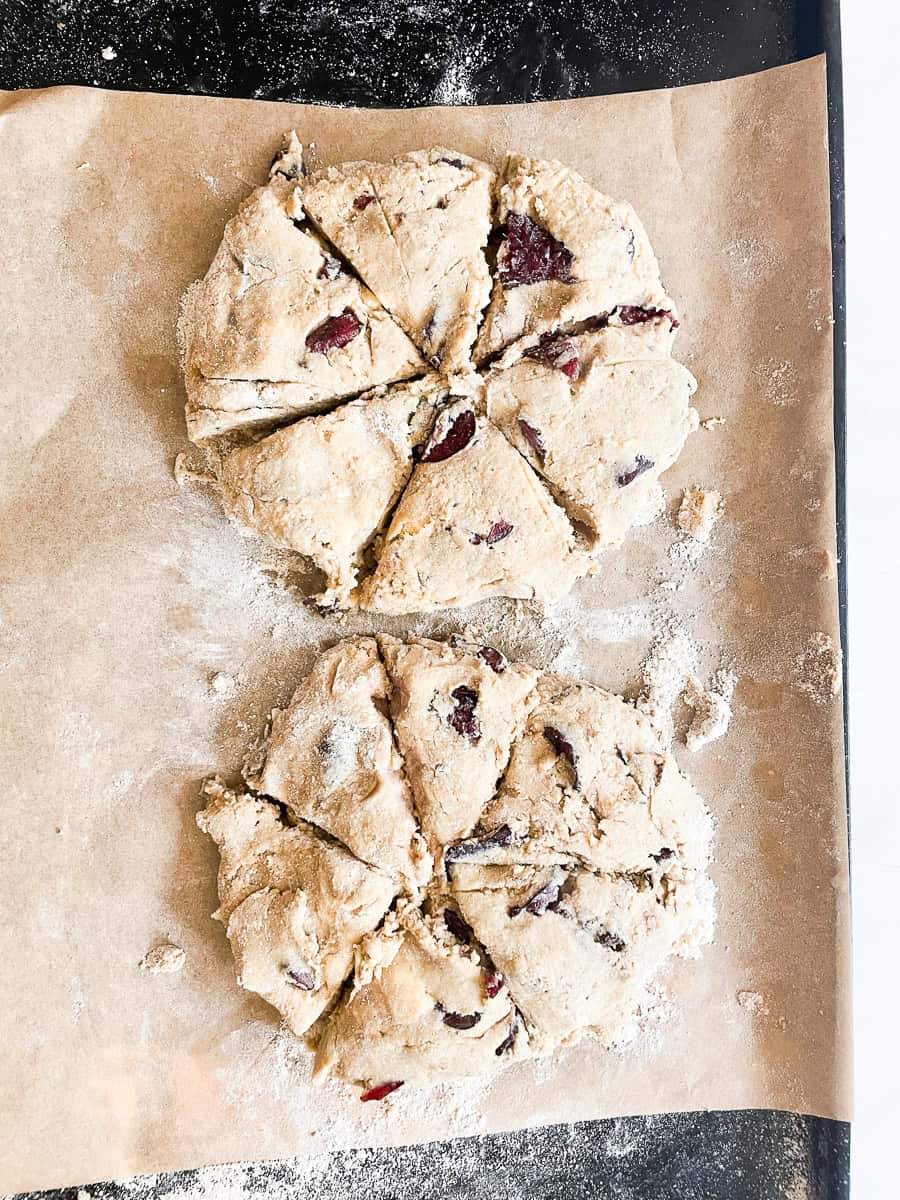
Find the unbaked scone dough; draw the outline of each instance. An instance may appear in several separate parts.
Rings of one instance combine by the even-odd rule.
[[[380,1099],[402,1084],[428,1084],[463,1075],[483,1075],[590,1035],[608,1045],[624,1039],[668,956],[694,957],[713,934],[713,889],[706,872],[712,839],[710,814],[645,717],[618,695],[508,661],[489,645],[349,638],[322,654],[284,712],[275,714],[262,762],[246,768],[252,793],[231,792],[215,781],[205,787],[206,808],[197,819],[220,846],[219,908],[244,986],[264,996],[317,1051],[316,1070],[362,1086],[365,1099]]]
[[[672,304],[661,284],[658,265],[643,226],[630,204],[612,200],[589,185],[582,177],[559,162],[512,154],[507,157],[499,192],[497,217],[502,233],[493,292],[475,350],[476,360],[498,353],[518,339],[536,343],[539,336],[579,322],[602,317],[617,309],[635,310],[672,312]]]
[[[413,340],[430,363],[448,373],[465,369],[483,310],[490,296],[490,275],[484,251],[491,231],[494,172],[488,165],[456,152],[439,147],[398,156],[387,163],[353,162],[327,168],[303,181],[303,200],[307,213],[356,269],[363,280]]]
[[[326,607],[396,614],[466,606],[495,595],[552,602],[600,567],[600,555],[661,510],[660,475],[674,462],[698,419],[689,402],[696,382],[670,355],[678,321],[644,230],[630,205],[611,200],[561,163],[509,154],[499,177],[491,166],[445,146],[409,152],[383,164],[365,161],[336,164],[305,175],[301,144],[293,134],[269,176],[231,220],[207,277],[189,293],[183,324],[188,434],[218,456],[233,452],[219,473],[226,510],[264,537],[307,557],[326,577],[314,601]],[[433,392],[432,404],[417,410],[416,431],[385,428],[387,409],[398,412],[420,384]],[[285,427],[252,447],[233,444]]]
[[[457,400],[443,411],[388,527],[375,571],[360,587],[360,607],[374,612],[397,613],[467,606],[494,595],[551,601],[563,596],[586,569],[586,557],[563,510],[557,505],[543,483],[495,426],[477,414],[470,400]]]
[[[621,541],[630,528],[656,513],[659,476],[675,462],[689,434],[698,428],[699,418],[689,401],[697,385],[689,372],[672,358],[648,353],[647,341],[656,326],[669,324],[663,317],[643,326],[605,330],[543,342],[539,358],[527,354],[506,369],[490,372],[486,387],[488,416],[546,480],[569,516],[587,530],[592,546],[605,547]]]
[[[412,472],[414,448],[426,439],[443,392],[436,376],[380,389],[327,414],[305,418],[225,457],[218,471],[225,511],[274,543],[305,555],[326,574],[325,590],[314,598],[319,604],[344,606],[349,602],[365,552],[384,523]]]

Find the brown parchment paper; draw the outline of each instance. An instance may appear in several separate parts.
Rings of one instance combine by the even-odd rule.
[[[63,89],[0,95],[2,423],[0,443],[0,761],[4,783],[0,888],[0,1192],[208,1163],[429,1139],[613,1114],[763,1106],[848,1118],[847,872],[840,709],[804,654],[814,633],[837,635],[834,552],[829,223],[824,62],[817,59],[746,78],[688,88],[542,105],[388,112]],[[669,997],[631,1050],[612,1054],[584,1044],[547,1063],[515,1068],[490,1086],[396,1095],[395,1103],[362,1105],[348,1088],[311,1088],[305,1056],[291,1051],[267,1005],[236,987],[225,937],[213,922],[215,848],[194,826],[198,780],[211,769],[233,774],[272,704],[285,701],[316,648],[350,629],[387,627],[358,617],[342,628],[307,612],[201,488],[175,484],[172,461],[186,447],[174,326],[180,295],[210,262],[227,216],[263,175],[283,129],[292,127],[328,161],[393,153],[438,142],[496,160],[507,147],[564,160],[614,196],[631,199],[646,224],[684,321],[675,352],[699,377],[699,412],[728,422],[696,434],[664,482],[673,504],[687,482],[720,488],[728,506],[711,547],[694,567],[676,556],[671,515],[638,534],[554,616],[522,618],[514,645],[498,626],[495,641],[614,687],[634,686],[652,632],[673,617],[703,646],[705,670],[732,660],[739,676],[730,734],[699,753],[679,755],[716,814],[719,927],[701,963],[679,963],[665,979]],[[153,976],[137,966],[148,948],[168,937],[187,951],[183,972]],[[466,614],[437,623],[393,622],[392,629],[454,628]],[[488,604],[475,613],[484,633],[499,619]]]

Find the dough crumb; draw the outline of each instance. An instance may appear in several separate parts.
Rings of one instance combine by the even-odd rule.
[[[139,965],[141,970],[153,975],[178,972],[184,967],[186,960],[186,952],[180,947],[170,942],[163,942],[149,950],[142,959]]]
[[[726,424],[727,418],[717,415],[701,420],[700,427],[706,430],[710,430],[716,427]]]
[[[842,682],[842,651],[825,632],[816,632],[808,638],[805,648],[795,657],[794,682],[797,690],[818,704],[823,704],[840,693]]]
[[[685,701],[695,714],[685,736],[687,748],[692,752],[726,734],[732,715],[731,702],[738,676],[732,671],[720,670],[715,673],[711,687],[706,690],[695,676],[689,678],[683,695]]]
[[[695,485],[684,489],[680,506],[677,516],[678,527],[691,538],[703,544],[708,543],[714,526],[724,511],[724,504],[720,493],[714,489],[707,490]]]
[[[648,717],[659,733],[663,746],[670,746],[674,735],[673,708],[684,691],[686,681],[695,674],[697,654],[696,648],[684,631],[676,629],[655,640],[642,666],[643,689],[637,705]]]
[[[764,1002],[764,998],[759,992],[747,990],[742,990],[737,992],[737,1001],[740,1006],[753,1015],[767,1015],[769,1011]]]
[[[236,690],[235,679],[226,672],[214,672],[209,679],[208,686],[210,693],[217,697],[226,698],[233,696]]]
[[[101,57],[107,61],[114,61],[117,57],[117,53],[112,46],[107,46],[101,50]]]

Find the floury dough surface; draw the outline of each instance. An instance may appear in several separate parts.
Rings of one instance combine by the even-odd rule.
[[[246,763],[246,792],[208,780],[198,822],[220,849],[218,919],[226,926],[241,985],[262,995],[316,1051],[316,1072],[357,1084],[374,1100],[401,1084],[430,1085],[453,1077],[485,1075],[590,1035],[609,1047],[626,1037],[662,966],[670,956],[695,957],[713,934],[713,888],[707,874],[712,832],[710,814],[646,717],[617,695],[508,661],[489,645],[382,637],[347,638],[321,655],[285,710],[274,712],[267,741]]]
[[[210,449],[225,510],[259,536],[298,555],[325,577],[312,599],[323,607],[397,614],[469,606],[492,595],[554,603],[583,577],[603,569],[602,553],[660,512],[660,476],[674,463],[699,419],[689,402],[697,383],[670,355],[678,322],[645,231],[630,205],[610,199],[561,163],[508,154],[499,170],[450,148],[414,151],[381,163],[356,160],[306,173],[299,139],[292,134],[272,165],[268,184],[254,192],[231,220],[207,276],[188,292],[182,322],[189,435]]]

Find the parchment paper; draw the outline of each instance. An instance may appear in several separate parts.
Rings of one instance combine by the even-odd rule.
[[[804,654],[812,634],[837,634],[834,550],[829,226],[824,63],[817,59],[748,78],[676,90],[527,106],[387,112],[65,89],[0,96],[2,417],[0,484],[0,696],[3,799],[0,943],[0,1190],[56,1185],[227,1160],[264,1158],[352,1145],[417,1141],[568,1119],[669,1110],[766,1106],[848,1118],[847,872],[840,707]],[[717,815],[718,936],[700,963],[681,963],[666,978],[668,995],[630,1051],[610,1054],[583,1044],[549,1065],[516,1067],[487,1090],[475,1086],[363,1105],[342,1086],[311,1089],[305,1057],[279,1035],[275,1012],[236,986],[226,940],[213,922],[215,848],[194,826],[198,780],[211,769],[233,774],[271,706],[287,698],[315,649],[349,629],[387,627],[361,618],[342,627],[306,612],[254,543],[241,538],[202,489],[175,484],[172,461],[185,444],[174,324],[181,292],[210,262],[227,216],[264,173],[282,131],[293,126],[324,160],[386,155],[438,142],[496,160],[507,147],[564,160],[614,196],[630,199],[645,222],[684,320],[676,351],[698,376],[701,416],[726,416],[727,424],[698,432],[664,482],[673,503],[688,482],[720,488],[728,514],[696,566],[679,557],[670,516],[638,535],[556,613],[501,621],[502,607],[481,606],[472,619],[504,646],[615,687],[634,685],[650,637],[673,617],[703,646],[705,670],[732,660],[740,678],[728,737],[682,760]],[[188,952],[183,972],[153,976],[138,968],[145,951],[167,937]],[[459,628],[472,613],[436,625]],[[411,620],[392,629],[436,628]]]

